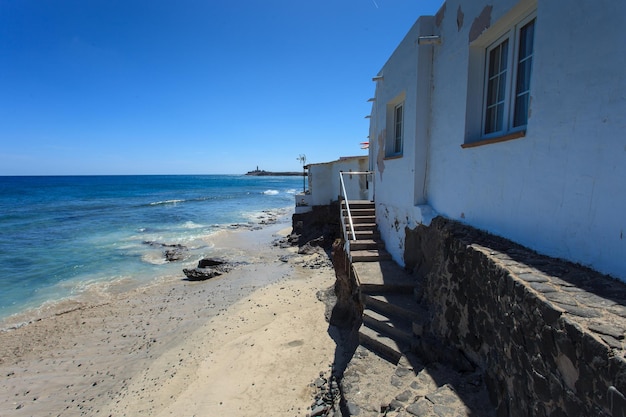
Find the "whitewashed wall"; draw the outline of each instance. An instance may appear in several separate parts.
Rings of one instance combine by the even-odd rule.
[[[383,80],[376,81],[376,92],[370,120],[370,151],[371,165],[376,172],[375,199],[377,211],[377,222],[383,241],[396,262],[403,264],[404,242],[404,231],[407,226],[413,228],[423,220],[422,210],[429,210],[422,206],[426,201],[425,190],[425,179],[427,159],[430,100],[430,78],[433,46],[418,46],[418,37],[432,35],[434,18],[430,17],[421,17],[410,30],[379,73]],[[392,132],[388,127],[391,122],[389,112],[395,102],[404,101],[403,151],[401,157],[385,157],[385,143]]]
[[[413,67],[418,65],[418,48],[433,48],[431,113],[422,114],[415,103],[416,120],[410,125],[406,111],[406,131],[425,125],[427,131],[405,138],[405,153],[401,159],[380,159],[375,145],[370,156],[376,160],[374,167],[378,170],[376,192],[379,224],[388,248],[396,260],[402,263],[404,226],[428,221],[430,213],[422,212],[424,202],[438,213],[505,237],[548,255],[568,259],[626,280],[626,102],[626,45],[623,27],[626,20],[626,2],[579,0],[574,8],[567,0],[541,2],[504,0],[493,2],[487,31],[470,46],[470,30],[487,6],[486,2],[449,0],[435,19],[432,33],[441,35],[442,45],[416,47],[413,40],[419,30],[419,20],[383,68],[384,80],[377,83],[371,135],[376,138],[385,131],[385,118],[380,116],[382,105],[399,90],[407,89],[406,104],[419,101]],[[470,51],[499,29],[500,24],[533,7],[537,10],[530,114],[525,138],[510,141],[463,149],[472,115],[473,83],[467,81],[470,70]],[[423,202],[419,197],[419,180],[426,174]],[[426,150],[426,163],[416,159],[418,147]],[[427,137],[421,146],[421,134]]]
[[[346,172],[351,171],[360,172],[364,172],[368,170],[368,160],[367,156],[360,156],[356,157],[349,157],[326,163],[310,164],[308,169],[309,175],[310,205],[327,205],[332,201],[337,201],[340,194],[339,172],[342,171]],[[346,187],[350,199],[364,199],[368,196],[360,192],[360,183],[356,181],[346,181]]]

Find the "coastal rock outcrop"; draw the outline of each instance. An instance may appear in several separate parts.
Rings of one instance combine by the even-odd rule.
[[[335,239],[340,237],[341,233],[341,222],[339,216],[340,210],[337,202],[334,202],[327,206],[314,206],[311,212],[305,213],[297,213],[292,216],[292,234],[290,238],[290,242],[295,245],[302,247],[310,242],[311,246],[319,246],[327,250],[330,250]]]
[[[209,279],[227,272],[232,269],[232,265],[227,263],[225,260],[219,259],[204,258],[199,261],[196,268],[189,269],[185,268],[183,271],[189,281],[201,281]]]
[[[167,262],[173,262],[178,261],[184,259],[188,250],[186,246],[179,244],[167,244],[159,242],[151,241],[144,241],[143,243],[150,246],[157,247],[166,248],[163,254],[164,257]]]

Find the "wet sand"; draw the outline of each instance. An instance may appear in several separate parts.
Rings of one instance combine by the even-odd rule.
[[[0,332],[0,416],[195,416],[304,416],[312,400],[310,383],[332,363],[335,346],[327,332],[328,326],[324,319],[324,305],[317,300],[316,292],[334,285],[334,274],[330,266],[318,267],[326,261],[325,255],[295,255],[293,249],[285,249],[272,245],[287,224],[279,222],[259,230],[241,230],[222,233],[209,257],[217,255],[242,264],[227,274],[202,282],[185,281],[183,275],[162,280],[149,286],[104,296],[96,301],[68,303],[59,310],[23,326]]]

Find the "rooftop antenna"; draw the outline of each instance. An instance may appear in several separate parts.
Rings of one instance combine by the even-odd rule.
[[[306,155],[301,153],[297,159],[297,160],[301,162],[303,167],[303,193],[307,192],[306,191],[306,177],[305,173]]]

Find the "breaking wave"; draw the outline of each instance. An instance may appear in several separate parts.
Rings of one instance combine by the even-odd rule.
[[[175,199],[152,202],[148,204],[149,206],[170,205],[174,205],[182,203],[193,202],[199,202],[206,201],[210,199],[210,197],[198,197],[200,198],[184,199]]]
[[[150,206],[165,205],[181,203],[185,201],[186,200],[174,199],[172,200],[168,200],[155,202],[149,203]]]

